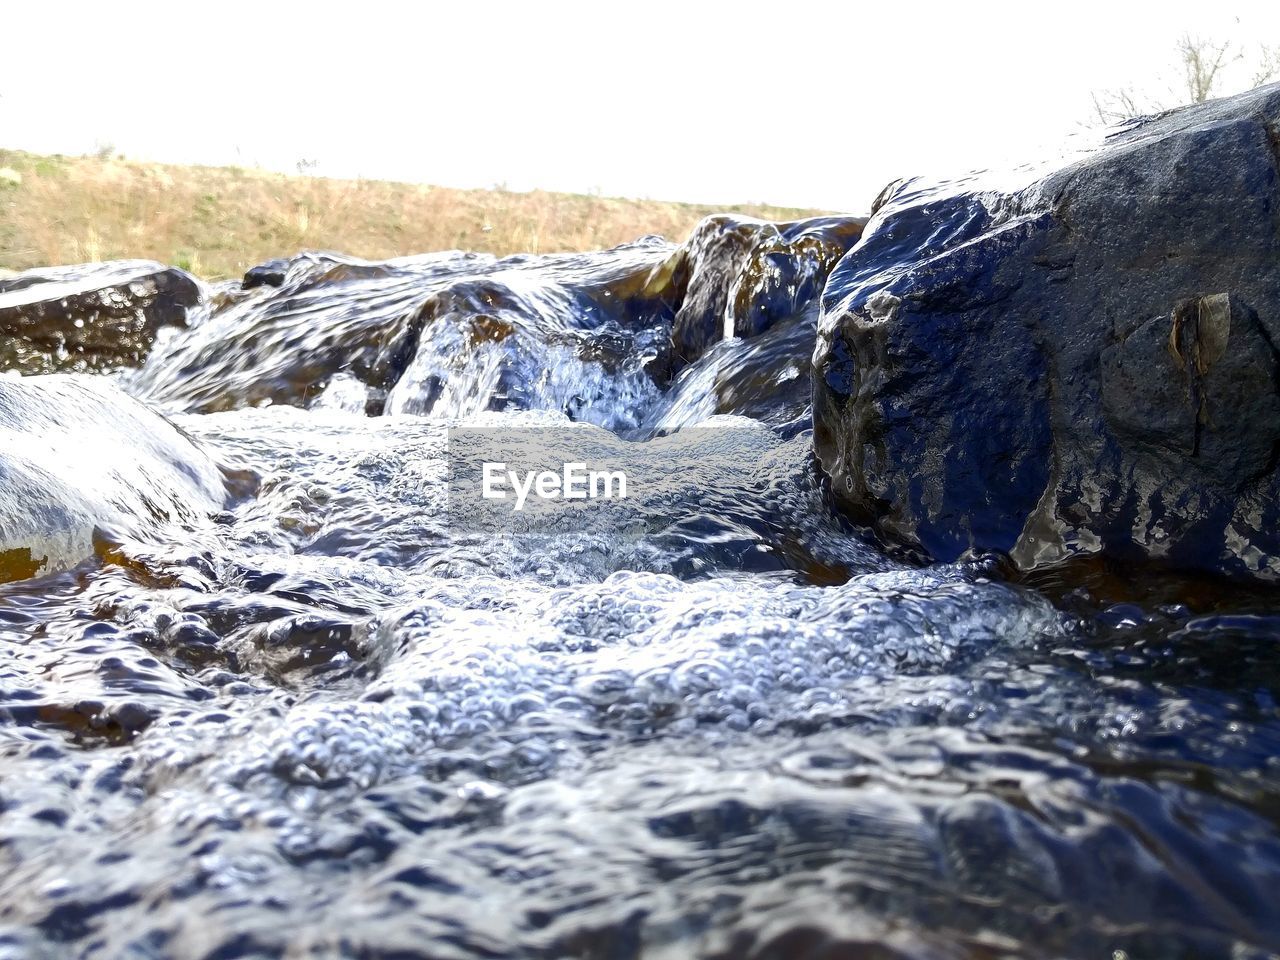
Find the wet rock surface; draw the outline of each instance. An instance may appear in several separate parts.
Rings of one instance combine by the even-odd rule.
[[[148,261],[117,261],[30,270],[0,280],[0,368],[30,374],[57,372],[99,372],[138,364],[147,356],[161,328],[186,326],[188,312],[202,303],[202,285],[184,271]]]
[[[714,343],[750,340],[776,327],[809,323],[826,274],[860,234],[862,219],[836,217],[780,224],[722,216],[708,218],[682,247],[651,237],[598,254],[519,255],[499,260],[487,255],[444,253],[373,263],[331,254],[306,254],[287,264],[276,260],[245,277],[250,292],[168,345],[130,380],[135,394],[174,410],[210,412],[267,404],[339,403],[371,413],[462,415],[506,408],[551,410],[611,428],[636,430],[661,418],[656,409],[671,378]],[[709,413],[735,412],[730,398]],[[332,396],[319,399],[336,382]]]
[[[888,540],[945,561],[975,549],[1008,552],[1025,568],[1090,553],[1270,582],[1280,581],[1280,477],[1275,462],[1280,429],[1276,350],[1280,340],[1280,153],[1280,87],[1275,87],[1134,122],[1079,158],[1013,173],[1013,185],[988,176],[937,186],[905,181],[886,191],[859,247],[836,268],[826,288],[814,366],[816,450],[843,504]]]
[[[729,337],[751,338],[794,316],[818,297],[829,272],[860,237],[865,221],[855,218],[824,218],[773,225],[723,214],[705,219],[665,267],[683,293],[672,328],[673,368],[677,370],[699,358],[713,344]]]
[[[0,583],[65,569],[88,557],[104,536],[139,531],[139,524],[189,523],[220,508],[228,495],[223,473],[210,457],[177,428],[103,379],[70,374],[33,377],[0,377]]]

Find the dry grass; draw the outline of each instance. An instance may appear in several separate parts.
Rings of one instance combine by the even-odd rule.
[[[177,265],[209,278],[235,277],[255,263],[307,249],[332,249],[372,259],[436,250],[459,248],[500,254],[592,249],[610,246],[651,232],[679,240],[706,214],[724,209],[772,219],[789,219],[817,212],[764,206],[721,207],[543,192],[519,193],[501,190],[467,190],[380,181],[291,176],[254,169],[161,165],[109,158],[44,156],[0,149],[0,269],[19,270],[41,265],[139,257]]]

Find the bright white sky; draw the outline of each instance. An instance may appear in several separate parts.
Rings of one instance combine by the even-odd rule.
[[[85,153],[107,143],[131,158],[261,166],[293,172],[299,160],[316,161],[316,173],[469,186],[549,189],[721,203],[761,201],[863,212],[886,181],[914,173],[952,174],[1029,158],[1091,119],[1091,90],[1133,85],[1166,99],[1177,80],[1175,43],[1185,32],[1249,44],[1280,44],[1280,3],[1180,2],[878,2],[644,0],[636,3],[503,2],[389,3],[59,3],[7,4],[0,21],[0,145],[44,152]],[[1227,87],[1246,87],[1243,64]]]

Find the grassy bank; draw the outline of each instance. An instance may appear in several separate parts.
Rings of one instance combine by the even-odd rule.
[[[604,248],[651,232],[680,240],[702,216],[721,209],[779,220],[815,212],[754,205],[727,207],[544,192],[519,193],[502,190],[467,190],[369,180],[346,180],[286,175],[255,169],[150,164],[115,158],[45,156],[0,149],[0,269],[18,270],[49,264],[138,257],[176,264],[208,278],[237,276],[254,263],[306,249],[332,249],[372,259],[455,247],[500,254]]]

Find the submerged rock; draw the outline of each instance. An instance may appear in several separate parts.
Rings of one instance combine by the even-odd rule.
[[[696,362],[682,369],[669,385],[661,401],[651,409],[644,424],[646,433],[661,434],[687,427],[719,414],[739,414],[785,430],[808,429],[811,394],[809,366],[816,333],[817,303],[751,339],[732,338],[712,345]]]
[[[598,253],[510,257],[496,262],[488,274],[456,279],[426,299],[414,319],[420,331],[412,357],[388,397],[386,412],[458,417],[500,409],[548,410],[612,429],[634,428],[659,391],[648,369],[666,350],[669,287],[650,279],[655,265],[672,249],[657,238],[649,238]]]
[[[131,389],[143,398],[189,412],[212,412],[270,404],[331,406],[333,390],[342,392],[341,406],[370,413],[461,415],[506,407],[548,409],[607,424],[631,393],[653,385],[643,368],[661,348],[666,328],[642,325],[637,319],[663,315],[661,294],[646,291],[651,271],[672,250],[664,241],[648,240],[597,253],[496,258],[488,255],[451,252],[372,262],[330,254],[305,254],[291,262],[280,288],[263,287],[213,312],[207,322],[171,342],[131,379]]]
[[[99,371],[140,364],[149,353],[160,327],[186,325],[188,311],[202,301],[200,282],[182,270],[142,259],[42,268],[0,279],[0,369],[16,369],[29,374],[54,372]]]
[[[454,275],[486,267],[493,259],[485,255],[446,253],[404,258],[378,263],[328,254],[303,254],[290,265],[288,282],[277,288],[267,285],[240,297],[230,298],[201,325],[172,340],[131,379],[130,388],[137,396],[185,411],[205,413],[274,403],[304,406],[322,393],[331,377],[346,371],[374,390],[384,390],[395,381],[412,352],[416,333],[412,318],[425,295]]]
[[[134,536],[167,522],[191,522],[222,507],[227,494],[221,469],[185,434],[102,378],[55,375],[25,378],[0,377],[0,583],[65,569],[92,554],[97,530]]]
[[[617,430],[636,430],[660,418],[655,411],[673,377],[722,339],[754,337],[811,313],[827,273],[858,237],[863,220],[833,217],[779,224],[720,215],[706,219],[682,247],[652,236],[603,252],[495,257],[454,252],[370,262],[328,254],[304,254],[290,261],[272,261],[248,272],[238,296],[213,304],[210,319],[164,346],[129,383],[137,395],[188,412],[212,412],[270,404],[338,406],[347,410],[459,417],[508,408],[552,411]],[[781,389],[794,394],[791,368],[806,361],[810,345],[787,339],[796,363],[776,357]],[[751,390],[753,403],[771,391],[767,377]],[[710,412],[737,412],[731,399],[717,400]]]
[[[1280,581],[1280,403],[1276,350],[1280,330],[1280,85],[1134,122],[1073,161],[1024,171],[1012,187],[978,178],[930,188],[915,182],[896,183],[881,197],[861,243],[833,272],[825,291],[814,363],[815,447],[842,505],[889,540],[946,561],[973,549],[1006,551],[1025,569],[1084,554],[1155,560],[1174,567]]]

